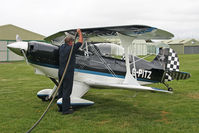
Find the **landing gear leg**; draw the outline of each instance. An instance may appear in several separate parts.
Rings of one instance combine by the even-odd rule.
[[[138,93],[137,90],[133,96],[134,99],[137,95]]]
[[[162,83],[167,87],[168,91],[173,91],[173,88],[172,87],[168,87],[170,86],[164,82]]]

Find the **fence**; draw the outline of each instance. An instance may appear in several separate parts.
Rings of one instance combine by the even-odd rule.
[[[18,61],[24,60],[24,58],[14,53],[7,48],[7,45],[16,41],[8,40],[10,41],[6,40],[2,40],[4,41],[0,41],[0,62],[16,61]]]

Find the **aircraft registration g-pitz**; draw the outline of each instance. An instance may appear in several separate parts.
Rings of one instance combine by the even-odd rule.
[[[71,96],[71,105],[92,105],[94,102],[82,98],[88,91],[90,87],[103,88],[113,88],[126,89],[138,91],[148,91],[159,92],[172,93],[172,88],[165,83],[166,81],[186,79],[190,77],[189,73],[179,71],[179,60],[175,51],[170,48],[162,48],[154,60],[150,62],[135,56],[131,56],[134,58],[129,59],[129,47],[134,39],[170,39],[174,37],[171,33],[154,27],[139,25],[130,25],[128,26],[100,27],[101,28],[89,28],[81,29],[85,41],[82,47],[78,51],[76,58],[76,63],[73,90]],[[26,42],[22,41],[17,35],[16,42],[8,45],[7,47],[18,55],[24,56],[28,64],[32,65],[35,69],[35,73],[44,75],[52,80],[55,84],[54,89],[45,89],[38,92],[37,96],[43,100],[47,100],[51,99],[52,95],[55,91],[58,84],[59,54],[59,45],[56,45],[62,43],[67,34],[75,35],[76,31],[75,29],[58,32],[44,39],[47,42],[40,42],[34,41]],[[88,45],[87,40],[92,37],[115,38],[120,39],[121,45],[124,49],[125,54],[125,58],[121,59],[106,56],[102,55],[98,47],[90,42]],[[160,89],[151,87],[143,86],[152,83],[164,83],[169,90]],[[62,103],[62,98],[56,100],[59,107]],[[45,43],[50,42],[52,43]]]

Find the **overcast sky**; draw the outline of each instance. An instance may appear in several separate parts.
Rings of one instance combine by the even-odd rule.
[[[108,26],[125,25],[131,25],[136,24],[147,25],[163,29],[168,31],[174,34],[176,38],[194,38],[199,39],[199,0],[132,0],[67,0],[0,0],[1,5],[0,8],[0,25],[11,24],[15,25],[28,30],[47,36],[63,30],[87,27],[85,28],[94,27]]]

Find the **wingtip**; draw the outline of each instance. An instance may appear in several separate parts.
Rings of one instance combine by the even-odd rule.
[[[154,90],[154,91],[158,92],[156,91],[161,92],[173,94],[173,91],[170,91],[162,89],[152,87],[153,90],[152,91]]]

